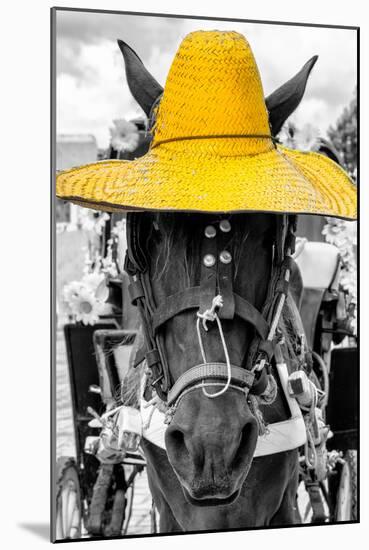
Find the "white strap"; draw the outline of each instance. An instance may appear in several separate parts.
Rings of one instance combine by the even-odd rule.
[[[306,438],[306,432],[305,425],[300,408],[295,398],[290,396],[287,388],[288,380],[288,372],[287,367],[284,363],[277,364],[277,372],[291,413],[291,417],[284,421],[273,423],[268,425],[266,434],[258,437],[257,446],[253,457],[265,456],[294,449],[304,445]],[[144,427],[150,414],[152,415],[151,421],[148,429],[143,428],[143,437],[158,446],[165,450],[165,433],[167,426],[164,422],[165,414],[160,412],[156,407],[152,413],[152,406],[147,408],[147,403],[142,397],[141,402],[141,411]],[[145,386],[145,382],[143,382],[142,392]]]

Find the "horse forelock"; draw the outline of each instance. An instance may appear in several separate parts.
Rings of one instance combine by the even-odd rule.
[[[201,264],[201,243],[205,226],[203,214],[165,214],[161,213],[154,216],[150,230],[146,236],[146,247],[150,260],[150,275],[152,282],[168,282],[173,273],[175,273],[176,282],[182,289],[199,283]],[[233,283],[242,278],[242,260],[247,261],[248,252],[250,261],[255,250],[247,245],[258,236],[250,220],[250,216],[240,214],[229,217],[232,224],[232,230],[229,235],[225,248],[231,253],[233,266]],[[206,225],[216,225],[223,216],[215,215],[207,215]],[[269,229],[267,237],[270,241],[270,251],[272,244],[271,233]],[[251,216],[256,219],[258,215]]]

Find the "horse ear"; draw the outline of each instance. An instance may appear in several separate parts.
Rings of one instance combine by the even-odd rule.
[[[144,111],[147,116],[149,116],[152,106],[158,98],[163,92],[163,89],[153,76],[148,71],[134,50],[121,40],[117,40],[120,49],[123,55],[125,63],[126,75],[129,88],[133,96]]]
[[[303,96],[306,86],[307,81],[311,71],[319,56],[313,56],[302,68],[297,74],[267,97],[265,101],[269,114],[269,119],[271,127],[272,135],[275,136],[279,133],[284,123],[287,119],[294,111],[298,106]]]
[[[332,160],[338,164],[342,166],[342,165],[339,153],[331,142],[323,138],[319,138],[314,145],[313,150],[317,152],[325,155]]]

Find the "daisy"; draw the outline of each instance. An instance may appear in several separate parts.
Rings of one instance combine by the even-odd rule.
[[[76,318],[76,321],[81,321],[85,325],[92,325],[99,320],[99,314],[101,310],[101,305],[92,292],[86,288],[82,288],[79,293],[78,297],[71,304],[71,309]]]
[[[105,282],[105,277],[103,273],[96,271],[91,272],[87,273],[83,276],[82,281],[81,281],[86,288],[95,293],[96,293],[97,288],[101,285],[101,283]]]
[[[139,141],[139,133],[136,125],[123,119],[113,120],[114,127],[110,128],[111,140],[111,146],[119,152],[133,152],[137,148]]]
[[[73,281],[64,286],[63,295],[64,300],[68,305],[71,309],[73,303],[78,299],[81,291],[84,287],[83,283],[80,281]]]

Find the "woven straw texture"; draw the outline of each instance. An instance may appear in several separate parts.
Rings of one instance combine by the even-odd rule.
[[[250,46],[243,36],[234,32],[198,31],[188,35],[181,44],[171,67],[157,114],[152,147],[146,155],[134,161],[103,161],[62,172],[57,176],[57,196],[92,208],[109,211],[141,209],[216,212],[232,212],[255,211],[322,214],[352,219],[356,218],[356,188],[348,176],[340,167],[323,155],[296,151],[274,144],[271,138],[268,118],[260,76]]]

